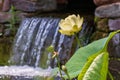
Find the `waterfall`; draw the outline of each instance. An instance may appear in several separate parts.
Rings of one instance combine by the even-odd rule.
[[[23,20],[18,31],[14,42],[13,49],[12,63],[15,63],[17,65],[27,65],[31,66],[36,67],[48,68],[51,63],[53,62],[50,62],[50,53],[48,53],[46,52],[46,48],[51,45],[53,45],[54,46],[56,51],[63,56],[64,56],[62,60],[68,60],[70,56],[69,55],[70,51],[71,53],[72,43],[74,38],[72,37],[68,37],[59,33],[58,31],[59,27],[58,24],[60,20],[59,18],[27,18]]]
[[[8,66],[0,67],[0,79],[4,80],[8,79],[6,80],[46,80],[47,77],[50,76],[52,69],[57,66],[57,62],[55,59],[51,59],[51,53],[47,52],[46,49],[48,47],[51,45],[53,45],[55,49],[59,54],[60,65],[61,64],[65,64],[69,59],[77,48],[77,44],[75,40],[74,36],[67,36],[63,35],[58,32],[59,28],[59,26],[58,24],[60,20],[60,18],[48,18],[50,17],[42,18],[37,18],[33,17],[35,18],[26,18],[23,20],[22,21],[15,38],[13,46],[12,54],[10,60],[11,66]],[[79,34],[78,32],[78,38],[79,36],[81,43],[82,41],[83,46],[88,44],[90,36],[93,30],[93,27],[90,26],[93,26],[86,21],[83,23],[82,32],[81,30]],[[40,76],[39,79],[34,79],[35,76]],[[3,76],[11,76],[7,78]]]

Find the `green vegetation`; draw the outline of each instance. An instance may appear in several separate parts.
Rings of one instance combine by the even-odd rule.
[[[12,17],[10,21],[10,29],[14,29],[15,27],[16,20],[15,17],[16,19],[15,14],[16,14],[15,11],[15,7],[13,6],[11,6],[11,11]]]
[[[111,79],[112,80],[114,80],[113,76],[112,76],[108,70],[109,58],[109,54],[107,50],[109,41],[110,41],[112,37],[116,34],[120,32],[120,30],[114,32],[113,33],[112,31],[108,37],[95,41],[84,47],[82,47],[76,51],[74,55],[71,58],[66,64],[67,65],[65,65],[71,80],[76,77],[78,76],[78,80],[106,80],[107,78],[107,73]],[[65,75],[62,76],[66,79],[67,79],[69,78]]]
[[[0,42],[0,66],[7,65],[9,64],[8,61],[10,57],[11,47],[12,49],[11,45],[13,45],[8,41],[10,40],[7,40],[6,38],[2,40],[5,40],[2,42]]]
[[[10,13],[12,16],[9,22],[10,22],[9,27],[12,32],[12,33],[14,36],[17,30],[16,24],[17,20],[17,15],[16,17],[17,11],[16,13],[15,8],[12,4],[11,8]]]
[[[114,79],[109,70],[108,69],[109,61],[110,57],[109,59],[109,54],[107,50],[108,48],[108,44],[110,40],[111,40],[114,35],[120,32],[120,30],[112,32],[111,32],[109,36],[107,37],[93,42],[84,47],[80,46],[80,47],[71,58],[65,65],[60,65],[58,66],[58,70],[57,70],[59,73],[61,78],[64,80],[69,79],[67,80],[72,80],[74,78],[78,77],[77,80],[107,80],[107,75],[109,75],[110,79],[113,80],[114,80]],[[76,32],[72,34],[71,32],[74,31],[79,30],[76,28],[73,27],[75,26],[79,27],[80,26],[75,24],[78,22],[78,23],[82,24],[83,22],[82,20],[82,23],[81,22],[80,18],[79,20],[80,22],[76,21],[78,20],[78,19],[75,15],[73,16],[71,15],[66,18],[64,19],[66,20],[61,20],[61,24],[59,24],[61,29],[64,31],[59,33],[66,35],[67,36],[76,36],[74,35],[78,32]],[[54,55],[58,58],[55,53],[58,53],[53,51],[55,50],[52,48],[54,47],[50,47],[48,48],[49,52],[52,51],[54,57]],[[78,38],[76,38],[78,43],[79,46],[79,42],[80,43]],[[71,26],[71,30],[68,29],[69,25]],[[66,74],[63,75],[61,71],[62,71]],[[57,58],[58,64],[60,61]],[[62,70],[61,68],[63,66]],[[56,74],[56,71],[55,72]]]

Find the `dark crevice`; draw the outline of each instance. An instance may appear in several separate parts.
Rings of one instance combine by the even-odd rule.
[[[66,4],[58,4],[58,11],[63,12],[67,13],[65,12],[78,13],[83,13],[92,14],[90,13],[94,14],[94,11],[96,7],[93,1],[91,0],[68,0],[68,3]]]

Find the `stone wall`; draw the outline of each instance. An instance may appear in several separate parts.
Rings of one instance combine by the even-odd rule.
[[[57,5],[57,4],[56,0],[0,0],[0,23],[2,23],[7,22],[5,21],[10,19],[9,18],[13,15],[10,14],[11,6],[14,6],[15,8],[16,13],[18,11],[20,12],[16,14],[20,16],[19,17],[20,19],[22,15],[22,18],[24,16],[31,15],[29,13],[45,12],[51,11],[56,9]],[[65,1],[63,0],[63,1],[61,3]],[[6,20],[3,19],[5,18]],[[60,4],[60,1],[59,2]]]
[[[18,23],[19,24],[21,20],[25,17],[29,17],[34,16],[38,13],[45,12],[47,12],[55,10],[57,8],[57,4],[60,4],[67,3],[67,0],[60,0],[62,1],[58,0],[0,0],[0,36],[4,35],[6,32],[5,28],[6,30],[6,28],[10,28],[11,23],[13,25],[14,25]],[[11,31],[7,29],[8,32],[7,33]],[[13,19],[14,18],[16,19]]]
[[[94,0],[94,4],[95,3],[97,7],[95,11],[95,15],[96,29],[95,33],[93,35],[94,40],[104,37],[108,36],[108,34],[112,31],[119,30],[120,28],[120,0]],[[117,60],[117,58],[120,58],[120,34],[117,34],[117,36],[116,34],[110,42],[108,48],[109,46],[108,50],[110,54],[110,56],[113,60],[110,59],[110,65],[109,63],[110,67],[109,68],[114,76],[115,80],[119,80],[120,78],[120,72],[119,74],[120,68],[119,69],[120,65],[120,61]]]
[[[95,37],[95,39],[97,39],[100,38],[100,36],[97,35],[101,35],[101,39],[102,37],[108,36],[109,32],[111,32],[111,31],[119,30],[120,29],[120,0],[94,0],[94,1],[96,5],[99,6],[96,8],[96,10],[95,10],[95,22],[96,22],[96,31],[95,34],[94,34],[95,36],[94,37]],[[120,36],[116,36],[119,35],[118,33],[113,39],[115,38],[115,40],[113,40],[112,45],[117,47],[116,48],[118,48],[117,45],[120,45],[119,38]],[[119,53],[120,52],[120,49],[119,49],[119,52],[118,51],[116,53],[119,53],[119,54],[114,54],[113,56],[115,56],[115,57],[120,57],[120,53]],[[116,41],[117,41],[117,44],[113,44],[113,43],[116,43]],[[118,49],[115,49],[118,50]],[[115,40],[117,40],[115,41]],[[95,34],[96,34],[96,35]]]

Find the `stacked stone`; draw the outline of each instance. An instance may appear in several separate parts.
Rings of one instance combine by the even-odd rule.
[[[95,11],[95,16],[97,24],[96,22],[97,25],[96,28],[98,32],[96,33],[100,33],[102,36],[103,37],[107,36],[109,32],[120,29],[120,0],[94,0],[94,3],[98,6]]]
[[[5,7],[3,10],[3,7],[6,2],[7,1],[0,0],[0,37],[3,36],[4,30],[5,27],[4,27],[3,23],[8,22],[10,19],[11,15],[6,12],[4,12]]]
[[[13,16],[16,18],[16,21],[14,22],[19,23],[24,17],[28,17],[35,16],[37,13],[44,12],[52,11],[56,9],[56,4],[57,6],[56,0],[0,0],[0,35],[4,32],[3,28],[5,28],[5,25],[9,23],[10,25],[11,23],[12,20],[11,20]],[[14,11],[13,9],[14,6]]]
[[[95,36],[93,37],[96,37],[97,40],[100,36],[103,37],[108,36],[109,32],[113,31],[118,30],[120,29],[120,0],[94,0],[94,3],[98,6],[95,11],[96,23],[96,29]],[[117,57],[120,57],[120,38],[119,40],[120,34],[117,34],[112,40],[111,45],[115,47],[113,47],[114,49],[115,50],[111,49],[110,48],[110,52],[117,53],[112,55],[114,56]]]
[[[96,5],[97,6],[98,6],[95,11],[96,25],[96,31],[94,35],[95,35],[94,38],[95,36],[97,40],[100,36],[103,37],[107,36],[109,33],[109,32],[113,31],[118,30],[120,29],[120,0],[94,0],[94,2]],[[108,48],[109,46],[108,50],[110,54],[110,57],[119,58],[120,58],[120,34],[118,34],[113,37],[113,38],[110,42]],[[116,65],[119,64],[120,64],[120,61],[112,60],[110,60],[110,66],[111,70],[115,77],[115,80],[119,80],[120,79],[120,75],[118,71],[120,71],[120,68],[116,68],[116,67],[120,67],[120,65]],[[115,70],[117,71],[114,71]]]
[[[0,0],[0,23],[8,22],[6,21],[9,20],[11,16],[9,16],[11,15],[6,12],[6,10],[7,12],[9,7],[10,9],[9,4],[10,6],[9,1],[9,0],[8,1],[6,5],[6,1],[8,0]],[[8,3],[9,5],[7,5]]]
[[[94,0],[95,4],[99,6],[95,11],[95,16],[99,17],[100,18],[108,18],[108,26],[110,31],[116,30],[120,29],[120,0]]]
[[[21,18],[21,15],[22,13],[22,18],[24,14],[26,17],[28,15],[29,17],[29,14],[26,13],[30,13],[31,15],[31,13],[42,12],[51,11],[56,9],[56,0],[0,0],[0,23],[2,23],[6,22],[7,19],[8,21],[11,16],[10,12],[11,8],[11,6],[14,6],[16,10],[17,11],[21,11],[21,13],[16,13],[18,14],[15,16],[20,16],[19,18]]]

